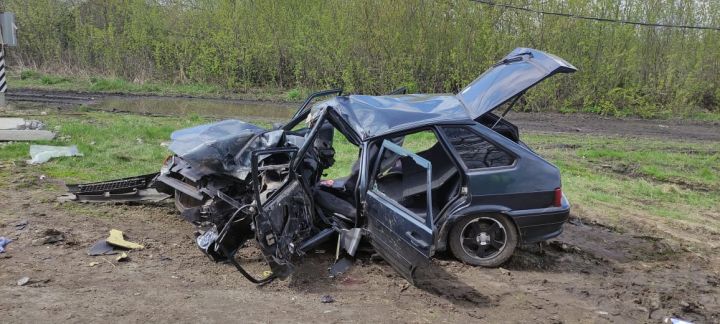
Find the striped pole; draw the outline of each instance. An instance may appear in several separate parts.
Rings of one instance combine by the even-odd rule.
[[[6,106],[5,94],[7,90],[6,73],[4,53],[4,48],[3,44],[0,44],[0,107],[2,107]]]

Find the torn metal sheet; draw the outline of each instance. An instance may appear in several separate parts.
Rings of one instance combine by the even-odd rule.
[[[346,273],[349,268],[353,265],[353,261],[351,258],[347,257],[343,257],[335,262],[329,270],[330,276],[330,277],[334,278],[341,275],[342,274]]]
[[[89,256],[110,255],[116,254],[120,252],[118,251],[117,251],[115,247],[107,243],[108,242],[104,239],[100,239],[102,240],[97,241],[87,252]]]

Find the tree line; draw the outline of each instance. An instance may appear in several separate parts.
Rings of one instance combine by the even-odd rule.
[[[42,70],[93,73],[120,77],[134,82],[155,81],[175,83],[209,82],[237,92],[260,87],[316,89],[341,86],[348,92],[383,93],[403,85],[415,92],[455,92],[516,47],[534,47],[557,55],[577,66],[580,72],[542,84],[528,94],[522,107],[527,110],[582,111],[614,115],[656,116],[720,110],[720,31],[638,26],[544,15],[481,4],[465,0],[316,0],[294,1],[242,0],[5,0],[5,10],[15,12],[17,16],[19,46],[8,50],[10,64]],[[720,26],[720,0],[497,0],[497,2],[541,10],[596,17],[669,24]]]

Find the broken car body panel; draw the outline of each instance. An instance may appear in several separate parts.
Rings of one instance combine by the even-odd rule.
[[[573,65],[551,54],[528,48],[517,48],[459,92],[457,96],[463,103],[472,119],[476,119],[493,110],[517,95],[525,91],[545,79],[557,73],[571,73],[577,70]]]
[[[572,65],[551,55],[533,49],[516,49],[509,56],[482,75],[458,95],[428,94],[372,96],[360,95],[341,96],[339,90],[322,91],[309,97],[289,122],[278,129],[267,130],[239,121],[231,120],[175,131],[170,149],[176,154],[167,160],[152,184],[157,190],[174,196],[182,217],[196,225],[198,246],[214,261],[229,261],[247,278],[256,283],[287,277],[304,254],[324,241],[337,236],[339,249],[353,257],[363,237],[402,275],[412,282],[416,268],[426,265],[435,252],[449,249],[465,263],[495,267],[509,258],[518,242],[534,242],[559,236],[570,207],[560,190],[560,170],[530,150],[520,141],[517,127],[490,112],[498,106],[522,94],[531,86],[553,74],[574,71]],[[347,177],[321,182],[322,172],[334,164],[333,140],[337,132],[358,148],[358,158]],[[244,270],[235,255],[245,242],[254,238],[273,272],[271,276],[257,278]],[[419,148],[404,145],[415,136],[426,146]],[[328,95],[337,96],[310,107],[312,99]],[[301,121],[307,121],[307,127],[300,127]]]

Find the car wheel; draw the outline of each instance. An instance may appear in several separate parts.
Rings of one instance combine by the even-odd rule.
[[[495,267],[499,266],[511,257],[518,243],[518,233],[514,224],[505,215],[489,214],[465,217],[454,224],[452,228],[448,239],[451,250],[457,259],[465,263],[478,266],[491,267]]]
[[[188,209],[202,205],[202,201],[196,200],[188,195],[183,193],[176,190],[174,195],[175,201],[175,206],[177,210],[181,213]]]

